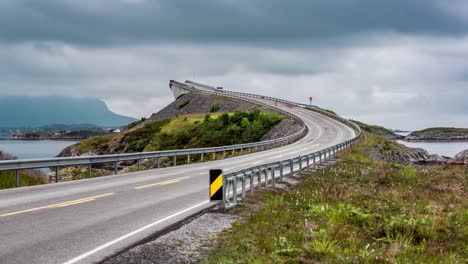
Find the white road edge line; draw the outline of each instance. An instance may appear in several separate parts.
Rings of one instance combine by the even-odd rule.
[[[109,242],[102,245],[94,249],[65,262],[63,263],[66,264],[72,264],[82,260],[90,256],[91,255],[96,253],[121,241],[141,232],[156,225],[175,217],[180,215],[191,210],[201,206],[210,202],[209,200],[204,202],[203,202],[190,207],[178,212],[161,219],[154,222],[122,236]]]

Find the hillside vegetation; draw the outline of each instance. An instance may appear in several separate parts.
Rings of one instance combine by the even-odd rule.
[[[353,122],[361,127],[361,129],[362,129],[370,133],[388,138],[403,138],[403,137],[396,134],[390,130],[384,127],[375,125],[371,125],[358,121],[353,120]]]
[[[412,136],[432,135],[443,134],[468,134],[468,128],[456,128],[440,127],[436,127],[434,128],[430,128],[418,131],[415,131],[410,134]]]
[[[272,127],[279,123],[283,119],[280,115],[262,112],[258,109],[247,111],[237,111],[233,113],[208,114],[204,115],[200,114],[194,114],[181,116],[154,122],[150,122],[121,134],[96,137],[82,141],[68,148],[64,154],[73,152],[84,153],[91,152],[97,154],[124,153],[134,152],[164,150],[208,147],[237,144],[260,141],[263,136],[269,132]]]
[[[313,174],[306,172],[302,172],[303,182],[289,190],[273,190],[251,199],[234,210],[245,216],[234,224],[233,228],[218,238],[218,246],[204,263],[466,263],[468,259],[468,198],[464,188],[468,174],[468,166],[418,167],[374,160],[366,153],[380,151],[381,147],[396,148],[387,151],[399,151],[401,147],[385,138],[365,133],[363,139],[356,145],[338,155],[339,162]]]

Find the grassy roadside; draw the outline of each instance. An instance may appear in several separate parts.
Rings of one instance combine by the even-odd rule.
[[[7,171],[5,172],[0,172],[0,189],[4,189],[13,188],[16,186],[16,176],[14,172],[12,171]],[[20,175],[20,186],[30,186],[42,184],[46,182],[46,179],[43,177],[36,177],[30,176],[26,173],[21,172]]]
[[[371,159],[366,154],[369,150],[386,144],[387,139],[366,133],[364,138],[355,146],[339,155],[340,162],[317,172],[314,176],[303,172],[304,181],[293,189],[286,191],[270,191],[261,196],[258,203],[264,205],[258,210],[252,213],[245,205],[235,209],[247,215],[242,220],[235,223],[232,229],[223,233],[217,238],[218,246],[203,263],[313,263],[320,262],[331,263],[465,263],[468,259],[468,199],[464,190],[468,174],[468,167],[417,167],[386,163]]]

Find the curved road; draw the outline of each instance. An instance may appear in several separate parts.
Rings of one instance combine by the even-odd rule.
[[[212,205],[208,200],[208,171],[212,168],[221,168],[227,173],[271,162],[278,161],[310,153],[345,141],[355,137],[355,132],[344,124],[314,112],[300,108],[292,108],[278,103],[277,107],[293,112],[302,119],[309,128],[309,133],[301,140],[291,145],[223,160],[109,176],[84,180],[0,191],[0,263],[90,263],[98,261],[143,239],[199,211]]]

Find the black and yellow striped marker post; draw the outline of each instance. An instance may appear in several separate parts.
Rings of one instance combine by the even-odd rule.
[[[211,170],[210,171],[210,201],[222,201],[223,199],[224,188],[223,185],[224,180],[223,179],[223,171],[220,169],[213,169]]]

